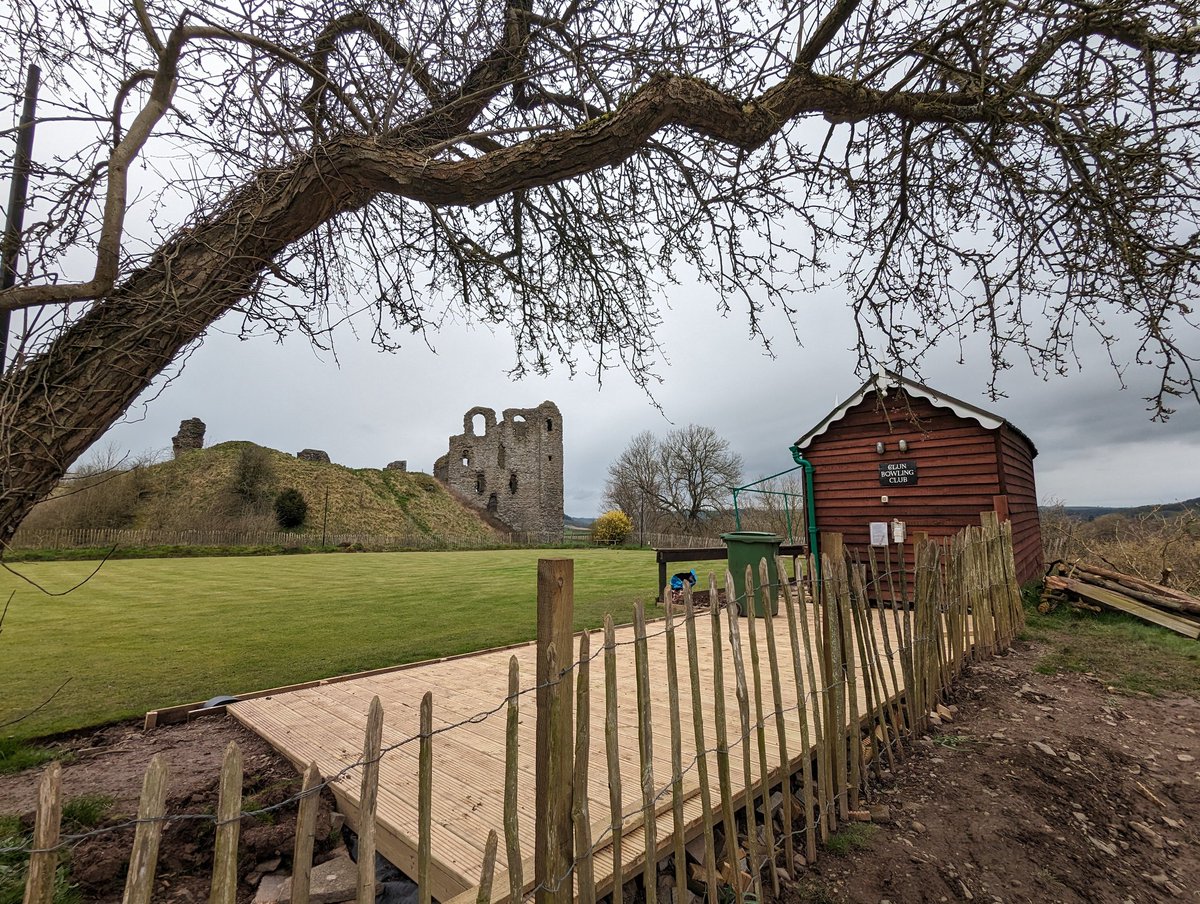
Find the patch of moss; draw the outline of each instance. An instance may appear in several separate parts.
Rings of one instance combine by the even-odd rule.
[[[869,823],[851,823],[828,838],[825,843],[826,850],[837,856],[846,856],[855,851],[864,849],[870,846],[871,840],[878,827]]]
[[[7,774],[19,772],[34,767],[51,760],[55,757],[54,752],[49,749],[32,745],[14,738],[2,738],[0,742],[0,774]]]
[[[64,830],[69,833],[89,830],[98,826],[107,817],[113,806],[114,800],[111,796],[100,794],[88,794],[72,798],[64,803],[62,813],[62,821]]]

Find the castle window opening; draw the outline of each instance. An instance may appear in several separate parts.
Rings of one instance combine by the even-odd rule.
[[[485,473],[481,471],[476,473],[476,479],[475,483],[477,494],[482,495],[486,487]]]
[[[509,486],[510,493],[516,495],[518,488],[518,477],[516,471],[510,473]]]
[[[461,460],[464,467],[470,467],[470,450],[465,448],[462,452],[462,458]]]
[[[485,417],[481,412],[472,416],[471,423],[472,432],[477,436],[485,436],[487,427]]]
[[[498,499],[496,493],[492,493],[488,499],[487,508],[488,512],[492,513],[496,513],[498,509]]]
[[[497,467],[502,469],[506,467],[506,447],[502,442],[498,447],[497,458]]]
[[[548,418],[546,421],[546,432],[553,432],[553,420]]]

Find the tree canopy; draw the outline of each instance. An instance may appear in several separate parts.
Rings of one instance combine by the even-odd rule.
[[[1132,359],[1161,375],[1150,408],[1165,418],[1181,395],[1200,400],[1190,349],[1197,256],[1200,10],[1197,0],[834,0],[776,5],[752,0],[602,0],[535,3],[531,0],[281,0],[239,3],[166,0],[16,0],[0,13],[0,77],[6,97],[19,97],[26,62],[45,69],[38,128],[53,144],[38,160],[16,287],[0,292],[0,310],[14,314],[14,359],[0,382],[0,540],[138,395],[220,318],[234,311],[250,329],[301,330],[318,342],[350,313],[386,348],[452,317],[510,328],[518,372],[586,361],[652,379],[662,288],[684,277],[712,285],[725,309],[744,308],[754,334],[768,305],[793,315],[808,289],[839,287],[857,322],[862,363],[915,364],[932,345],[984,333],[996,372],[1023,358],[1047,372],[1070,367],[1078,338],[1110,348],[1121,329],[1137,333]]]
[[[742,478],[742,459],[716,431],[709,427],[692,424],[669,432],[661,440],[647,430],[634,436],[621,454],[609,467],[604,503],[627,513],[639,531],[651,530],[689,534],[713,533],[714,517],[727,511],[732,501],[732,490]]]

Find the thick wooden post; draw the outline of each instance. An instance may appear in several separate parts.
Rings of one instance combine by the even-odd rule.
[[[31,854],[23,900],[25,904],[52,904],[55,878],[58,861],[58,849],[62,811],[62,792],[61,765],[56,760],[48,766],[39,782],[37,807],[34,832],[34,850]]]
[[[573,836],[571,778],[573,774],[572,715],[572,682],[569,674],[560,679],[559,671],[570,663],[573,614],[573,559],[543,559],[538,562],[537,589],[537,689],[535,796],[536,815],[535,836],[535,877],[538,887],[537,904],[565,904],[573,899],[573,882],[569,876],[564,878],[565,868],[572,863]],[[552,675],[551,650],[557,654]]]
[[[164,755],[160,753],[154,756],[144,777],[143,790],[139,804],[138,819],[122,904],[150,904],[154,887],[154,880],[165,811],[168,771]]]
[[[226,749],[220,774],[215,847],[213,861],[212,882],[209,900],[210,904],[233,904],[236,900],[238,879],[237,868],[243,777],[243,764],[241,750],[235,741],[231,741]]]

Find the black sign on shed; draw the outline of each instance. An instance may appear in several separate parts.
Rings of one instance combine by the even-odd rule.
[[[918,481],[918,474],[916,462],[911,461],[879,463],[879,475],[880,485],[884,487],[917,486]]]

